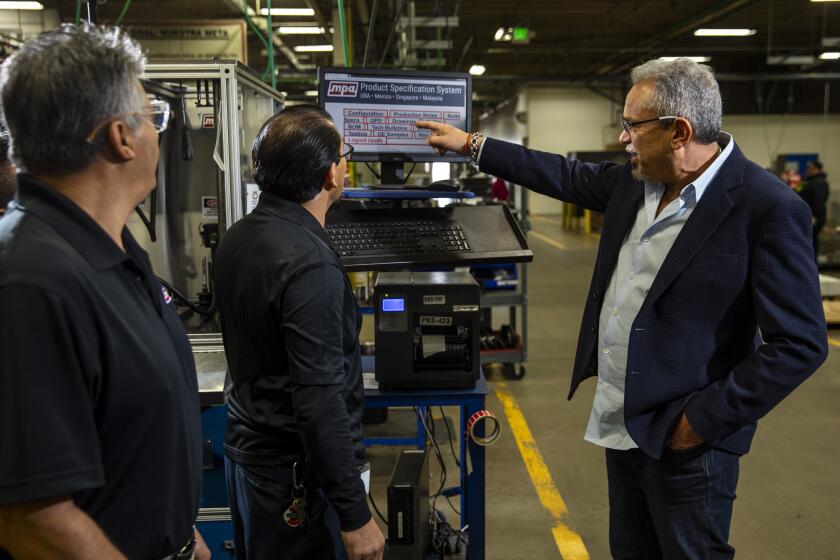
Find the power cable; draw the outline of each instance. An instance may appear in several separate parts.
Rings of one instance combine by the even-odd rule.
[[[387,520],[382,514],[377,506],[373,496],[373,492],[369,492],[368,495],[372,506],[375,512],[383,523],[387,526],[389,525]]]
[[[394,33],[399,23],[404,8],[405,0],[401,0],[398,8],[389,33],[387,41],[378,65],[378,68],[381,68],[387,55],[389,49],[393,38]]]
[[[469,526],[465,526],[459,531],[455,530],[446,520],[446,516],[437,508],[437,498],[443,496],[456,514],[460,517],[461,513],[452,503],[449,497],[443,494],[447,477],[447,471],[442,453],[436,441],[434,424],[431,420],[431,410],[427,408],[426,412],[427,418],[421,415],[417,407],[412,407],[415,413],[420,420],[431,443],[433,450],[441,469],[440,485],[436,493],[431,496],[430,513],[430,524],[432,528],[432,537],[431,542],[433,550],[442,557],[450,549],[451,537],[456,537],[456,547],[463,543],[466,547],[469,543],[463,538],[463,534]]]
[[[454,449],[453,435],[447,421],[447,418],[445,414],[442,406],[440,406],[439,409],[443,418],[444,423],[448,436],[451,451],[456,465],[460,468],[461,465],[460,460]]]
[[[412,407],[415,413],[420,420],[431,443],[432,447],[441,469],[440,486],[437,491],[433,496],[432,508],[433,508],[437,497],[441,495],[447,478],[447,470],[440,450],[435,438],[424,417],[420,413],[417,407]]]
[[[379,0],[373,0],[373,4],[372,6],[366,43],[364,53],[363,59],[362,68],[365,68],[368,58],[369,50],[372,40],[374,27],[377,8]]]

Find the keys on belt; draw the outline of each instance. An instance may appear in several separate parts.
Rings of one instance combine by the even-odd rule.
[[[195,536],[193,534],[189,540],[179,551],[172,554],[162,559],[163,560],[193,560],[195,552],[196,542]]]
[[[284,512],[283,517],[286,524],[291,528],[298,528],[303,526],[306,516],[305,512],[306,504],[306,490],[301,481],[303,476],[298,477],[298,464],[296,461],[292,467],[292,502]]]

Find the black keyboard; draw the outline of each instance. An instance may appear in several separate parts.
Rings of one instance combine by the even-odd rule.
[[[326,224],[326,230],[332,246],[341,257],[354,257],[380,255],[467,252],[471,250],[460,223],[453,221],[393,221],[384,222]]]

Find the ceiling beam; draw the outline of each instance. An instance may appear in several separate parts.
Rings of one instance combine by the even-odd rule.
[[[356,0],[355,3],[357,10],[359,14],[359,20],[360,24],[364,27],[368,26],[370,22],[370,12],[368,8],[366,0]]]
[[[314,11],[314,16],[319,25],[329,32],[329,27],[325,18],[318,4],[313,0],[304,0],[305,5]]]
[[[627,80],[626,76],[620,75],[605,75],[595,76],[587,74],[547,75],[501,74],[486,74],[472,77],[473,83],[494,82],[506,82],[515,81],[522,85],[528,82],[534,84],[545,83],[553,85],[557,83],[580,84],[590,85],[595,84],[622,83]],[[801,72],[797,73],[761,73],[757,74],[741,73],[716,73],[715,78],[720,82],[773,82],[796,81],[835,81],[840,80],[840,72]]]
[[[583,45],[571,47],[550,47],[525,45],[514,47],[489,47],[485,52],[489,55],[535,56],[535,55],[556,57],[560,55],[612,53],[616,52],[616,47],[603,47]],[[663,51],[661,55],[705,55],[709,53],[766,53],[766,45],[726,45],[702,46],[674,46],[667,46],[667,52]],[[774,46],[773,51],[779,53],[803,53],[803,45],[790,45],[788,46]],[[628,53],[645,53],[650,52],[651,48],[633,47],[628,47],[623,50]],[[812,49],[807,52],[814,52]]]
[[[285,55],[296,69],[302,69],[302,65],[295,54],[279,37],[276,33],[272,33],[273,43],[277,49]],[[267,19],[258,15],[254,9],[247,5],[248,14],[254,23],[266,37],[268,33],[268,26]],[[222,0],[225,6],[242,14],[242,2],[235,0]],[[319,12],[316,9],[316,14]]]
[[[620,49],[596,63],[590,66],[587,72],[594,72],[598,74],[620,73],[636,64],[636,54],[642,52],[650,52],[668,41],[691,31],[703,25],[717,20],[739,10],[756,1],[757,0],[723,0],[679,24],[660,33],[654,35],[639,44],[632,47]],[[625,60],[629,54],[631,58],[630,62]]]

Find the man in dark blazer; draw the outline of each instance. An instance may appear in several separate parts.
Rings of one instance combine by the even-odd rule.
[[[686,559],[732,558],[735,550],[727,543],[741,455],[747,453],[758,421],[820,366],[827,354],[827,337],[812,249],[810,210],[794,192],[742,154],[731,135],[720,132],[721,100],[717,82],[709,68],[682,58],[673,62],[654,60],[632,70],[633,85],[625,101],[620,138],[631,158],[627,164],[590,164],[467,133],[441,123],[419,122],[417,126],[432,131],[429,142],[435,149],[468,152],[484,171],[544,194],[606,214],[598,255],[582,322],[569,399],[584,378],[599,377],[586,440],[605,447],[610,501],[610,546],[615,559]]]

